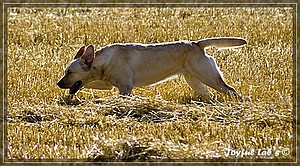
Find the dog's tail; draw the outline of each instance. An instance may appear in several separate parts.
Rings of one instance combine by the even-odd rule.
[[[204,49],[207,47],[212,46],[216,47],[220,49],[236,47],[240,47],[246,44],[247,44],[246,40],[242,39],[243,38],[229,37],[221,37],[219,38],[209,38],[201,40],[200,40],[197,42],[198,46]]]

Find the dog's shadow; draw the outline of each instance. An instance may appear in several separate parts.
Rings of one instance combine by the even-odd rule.
[[[119,119],[126,118],[131,118],[136,120],[140,122],[150,122],[159,123],[167,121],[177,121],[177,120],[190,118],[197,121],[197,117],[191,113],[183,109],[187,108],[182,108],[177,104],[170,102],[162,100],[155,100],[136,98],[126,98],[120,99],[115,100],[109,100],[109,104],[107,99],[105,103],[102,101],[95,101],[100,105],[100,109],[102,113],[106,116],[110,115],[115,116]]]
[[[92,108],[96,109],[98,113],[107,116],[113,116],[119,119],[130,118],[135,120],[139,122],[149,122],[156,123],[169,122],[188,119],[194,121],[202,119],[202,116],[207,114],[205,109],[198,109],[205,106],[207,106],[213,110],[214,105],[220,105],[211,101],[209,103],[198,100],[194,100],[194,98],[185,98],[180,101],[169,101],[162,99],[158,98],[136,97],[125,97],[109,96],[111,97],[98,98],[94,100],[82,99],[75,97],[71,100],[64,100],[60,102],[61,105],[76,106],[84,105],[88,102],[93,104]],[[222,122],[222,119],[217,119],[224,116],[225,119],[228,116],[223,113],[218,113],[221,111],[215,111],[215,116],[211,115],[209,119],[213,121]]]

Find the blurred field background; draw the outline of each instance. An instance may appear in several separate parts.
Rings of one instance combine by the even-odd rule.
[[[8,94],[7,125],[7,158],[12,159],[83,159],[91,161],[196,161],[202,159],[237,159],[232,155],[226,156],[227,150],[271,149],[273,153],[269,155],[246,155],[238,159],[291,159],[293,155],[292,98],[293,34],[292,8],[248,8],[244,7],[226,8],[197,7],[193,8],[169,8],[165,7],[129,8],[9,8],[7,13],[8,21],[8,50],[7,54],[8,74],[7,90]],[[182,77],[151,87],[134,88],[135,97],[126,99],[119,98],[117,89],[102,91],[84,89],[77,94],[78,101],[73,104],[67,104],[65,98],[67,91],[57,88],[56,83],[63,74],[63,70],[81,46],[92,44],[98,49],[108,44],[133,42],[144,43],[152,43],[183,40],[197,40],[209,37],[224,37],[226,36],[243,37],[249,44],[242,48],[227,50],[208,49],[208,53],[215,57],[227,82],[243,95],[245,101],[240,102],[212,90],[217,100],[210,103],[199,102]],[[285,150],[289,149],[289,154],[281,153],[277,155],[273,152]]]

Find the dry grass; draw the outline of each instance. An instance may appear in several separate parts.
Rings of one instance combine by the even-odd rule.
[[[284,148],[293,149],[292,106],[292,8],[67,8],[9,8],[8,13],[8,102],[7,119],[8,159],[85,159],[97,161],[166,161],[212,159],[235,159],[235,156],[226,156],[227,149],[238,150],[255,150],[255,154],[239,157],[239,159],[291,159],[293,155],[276,155],[275,151],[280,151]],[[55,84],[63,74],[63,70],[81,46],[91,44],[98,48],[116,42],[134,42],[149,43],[182,40],[197,40],[208,37],[217,37],[220,36],[232,36],[243,37],[249,42],[245,48],[219,51],[210,48],[209,53],[215,57],[228,83],[237,89],[245,98],[245,102],[238,102],[214,91],[219,102],[209,103],[202,103],[193,99],[193,93],[182,77],[151,87],[136,88],[133,92],[135,97],[122,99],[117,96],[117,88],[110,91],[83,90],[77,94],[78,102],[72,105],[65,103],[67,92],[58,88]],[[271,149],[273,153],[269,155],[258,155],[258,149]]]

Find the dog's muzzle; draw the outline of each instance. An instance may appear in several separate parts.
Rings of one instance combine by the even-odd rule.
[[[63,81],[61,79],[57,84],[58,87],[63,89],[67,89],[66,88],[64,85]]]
[[[82,86],[82,81],[77,81],[70,89],[69,94],[75,94],[79,89],[80,91],[80,89]]]

